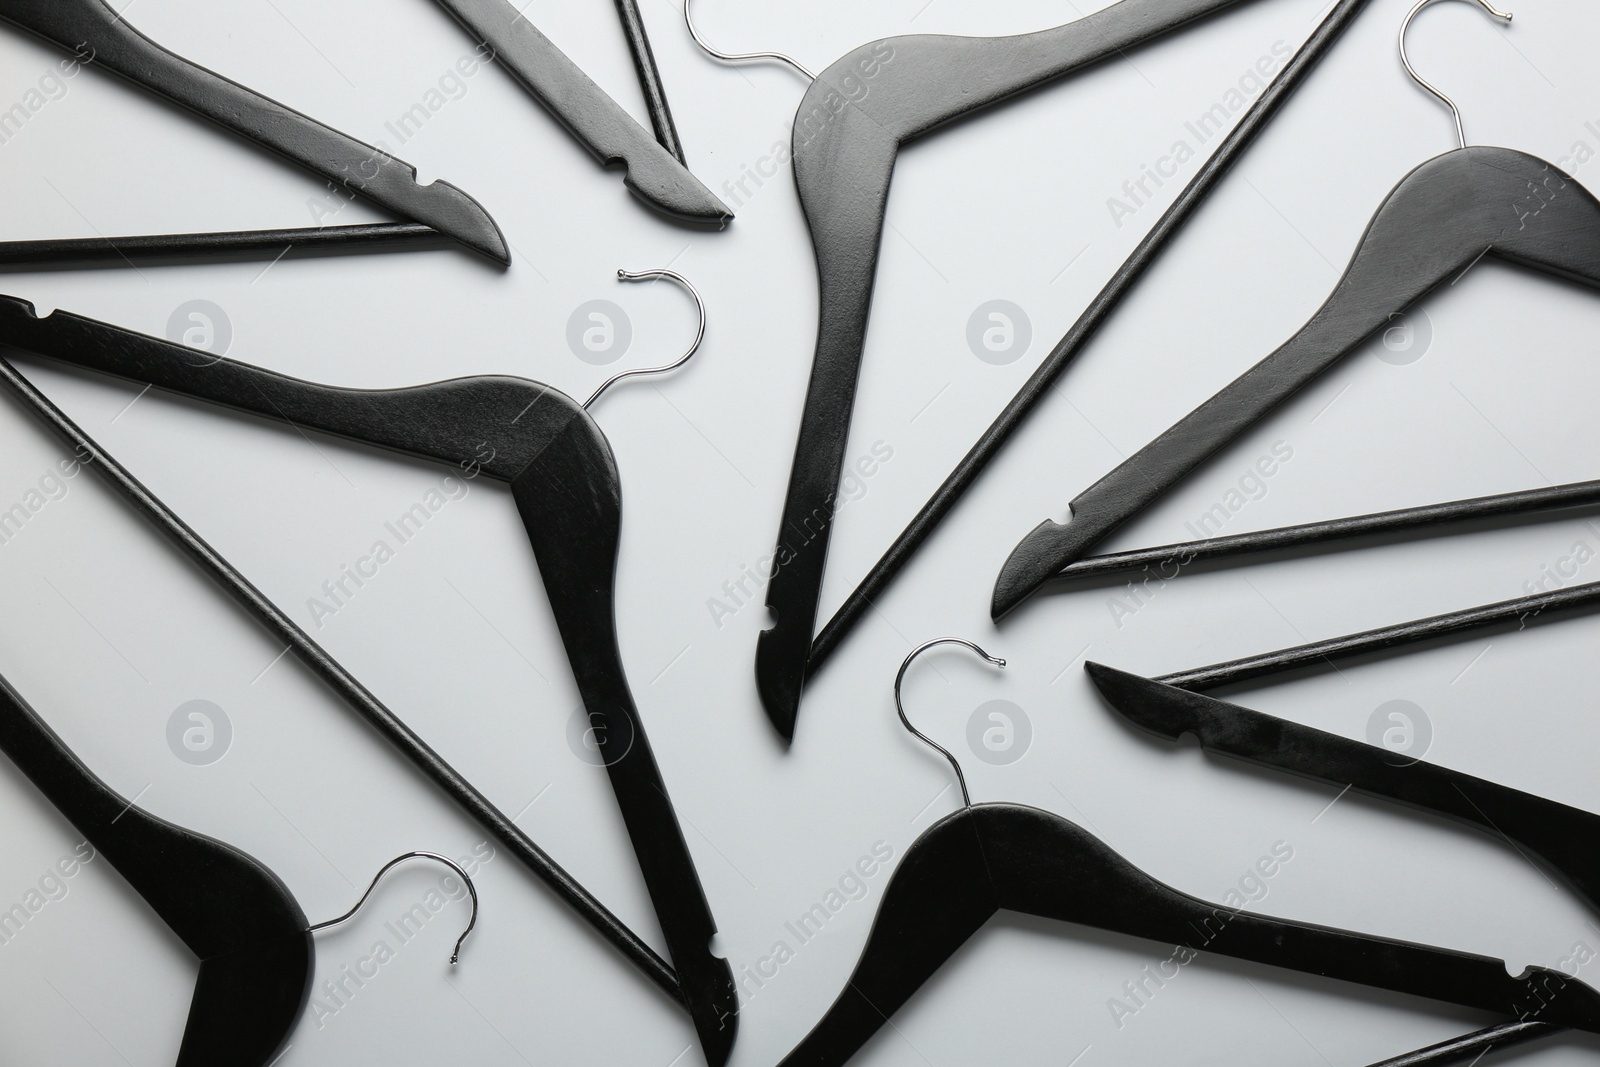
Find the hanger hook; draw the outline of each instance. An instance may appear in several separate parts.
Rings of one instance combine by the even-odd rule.
[[[1422,10],[1441,0],[1419,0],[1411,10],[1402,24],[1399,36],[1399,50],[1402,63],[1407,73],[1415,82],[1445,105],[1450,111],[1454,119],[1461,149],[1468,146],[1460,111],[1452,100],[1433,85],[1419,75],[1409,60],[1406,47],[1406,33],[1414,19]],[[1505,24],[1509,24],[1514,17],[1511,13],[1498,11],[1488,0],[1471,0],[1489,15]]]
[[[448,866],[462,879],[471,896],[472,906],[469,922],[455,943],[450,959],[452,965],[457,964],[461,946],[476,924],[479,904],[477,891],[471,878],[463,868],[446,856],[427,851],[413,851],[402,855],[390,861],[379,870],[366,891],[355,905],[346,913],[334,919],[310,926],[312,932],[337,925],[350,919],[361,909],[386,873],[399,864],[410,859],[421,858],[432,860]]]
[[[618,269],[617,276],[619,281],[632,282],[665,278],[675,282],[685,290],[695,301],[699,322],[693,342],[687,351],[674,362],[658,367],[627,370],[616,375],[602,383],[582,406],[587,410],[610,387],[625,379],[636,376],[663,374],[677,368],[687,362],[696,352],[702,343],[707,323],[707,315],[705,305],[698,291],[686,278],[674,271],[664,268],[637,272],[632,272]]]
[[[924,652],[939,645],[954,644],[967,648],[988,662],[1000,668],[1006,667],[1006,660],[992,656],[973,642],[961,638],[947,637],[925,642],[914,649],[906,656],[896,676],[893,688],[896,707],[901,721],[910,733],[945,757],[955,771],[965,807],[971,807],[970,796],[961,767],[952,753],[920,731],[909,721],[903,704],[901,693],[903,680],[913,661]]]
[[[684,0],[684,11],[686,24],[693,39],[706,53],[719,60],[731,63],[770,60],[778,61],[787,64],[811,81],[815,81],[818,76],[792,57],[778,52],[758,52],[739,54],[731,54],[720,51],[709,44],[699,33],[692,17],[692,8],[693,0]]]

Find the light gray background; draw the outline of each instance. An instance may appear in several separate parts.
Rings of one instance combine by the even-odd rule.
[[[640,705],[722,932],[715,943],[743,978],[782,940],[796,951],[745,1003],[736,1064],[773,1064],[815,1023],[852,969],[888,876],[880,872],[804,946],[786,930],[876,846],[896,856],[957,801],[946,768],[895,723],[889,683],[911,643],[961,634],[1012,660],[1003,674],[949,651],[915,669],[906,696],[924,729],[962,753],[975,799],[1029,802],[1079,821],[1156,877],[1219,901],[1279,841],[1294,849],[1256,907],[1277,914],[1599,975],[1571,959],[1600,945],[1593,916],[1516,852],[1479,835],[1146,740],[1111,717],[1081,674],[1085,657],[1153,673],[1518,595],[1563,559],[1600,551],[1600,525],[1577,519],[1185,577],[1130,616],[1106,587],[1040,597],[996,631],[985,611],[995,571],[1019,536],[1293,332],[1327,295],[1382,196],[1413,166],[1455,144],[1447,114],[1402,75],[1393,38],[1410,0],[1375,1],[809,692],[793,750],[783,751],[757,704],[751,666],[761,598],[716,623],[708,602],[771,549],[814,340],[815,267],[787,167],[746,198],[724,234],[680,230],[635,201],[499,70],[483,69],[403,147],[384,130],[473,46],[427,0],[137,0],[129,20],[173,49],[398,155],[480,198],[515,247],[504,274],[456,251],[232,266],[7,275],[0,290],[155,334],[189,300],[213,301],[232,325],[231,356],[323,382],[388,387],[477,372],[524,374],[582,397],[613,370],[675,356],[693,326],[687,300],[668,286],[619,286],[612,272],[673,264],[703,289],[712,318],[703,351],[677,376],[619,388],[596,408],[620,460],[627,504],[620,572],[621,643]],[[509,493],[478,480],[318,629],[306,601],[438,483],[443,471],[26,360],[28,374],[638,931],[661,943],[603,773],[576,757],[565,737],[578,699]],[[0,668],[99,774],[153,812],[238,844],[278,871],[314,920],[342,912],[385,859],[412,848],[469,856],[483,835],[87,473],[0,549]],[[822,605],[829,614],[1154,221],[1180,181],[1118,228],[1106,203],[1278,42],[1299,46],[1322,0],[1263,0],[911,147],[897,171],[849,456],[893,450],[840,516]],[[1173,541],[1280,441],[1294,453],[1227,529],[1256,528],[1600,476],[1595,295],[1487,261],[1425,303],[1433,340],[1411,363],[1353,356],[1115,539],[1115,548]],[[1361,1065],[1493,1020],[1219,960],[1194,963],[1119,1028],[1107,1002],[1172,947],[997,920],[902,1011],[857,1061],[866,1065],[1244,1063]],[[687,1020],[506,855],[481,866],[482,920],[453,972],[445,962],[466,907],[455,903],[336,1013],[303,1020],[282,1063],[700,1063]],[[90,70],[1,147],[6,239],[305,225],[322,184]],[[1437,762],[1598,811],[1595,621],[1575,619],[1259,689],[1247,703],[1354,738],[1393,699],[1422,708]],[[91,863],[0,952],[0,1060],[158,1065],[174,1057],[195,972],[191,960],[104,862]],[[1471,139],[1562,159],[1581,141],[1600,151],[1600,10],[1580,0],[1518,0],[1510,31],[1459,4],[1428,11],[1413,30],[1414,60],[1462,103]],[[1079,17],[1072,0],[700,3],[702,29],[725,49],[781,48],[817,68],[864,41],[911,31],[1001,36]],[[725,68],[698,53],[670,0],[648,0],[645,11],[693,169],[714,190],[783,144],[803,83],[782,67]],[[19,902],[80,839],[19,774],[4,770],[0,904]],[[611,4],[533,0],[526,13],[637,116],[644,112]],[[356,963],[440,877],[424,864],[395,875],[356,924],[318,938],[317,983]],[[0,428],[0,507],[20,501],[64,452],[9,401]],[[588,365],[567,349],[568,315],[591,299],[626,309],[634,345],[613,368]],[[987,700],[1011,700],[1032,723],[1031,750],[1004,766],[968,754],[967,719]],[[1026,310],[1033,344],[1009,366],[978,360],[965,341],[970,314],[994,298]],[[209,766],[178,760],[166,741],[173,710],[199,698],[225,710],[232,747]],[[8,30],[0,35],[0,105],[23,99],[60,56]],[[1540,1067],[1590,1061],[1596,1044],[1573,1038],[1524,1055]],[[339,221],[381,217],[353,204]]]

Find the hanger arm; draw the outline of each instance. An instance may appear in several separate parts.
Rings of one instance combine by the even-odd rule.
[[[1184,733],[1194,733],[1206,750],[1450,818],[1526,847],[1562,875],[1592,908],[1600,909],[1600,816],[1528,793],[1369,745],[1090,662],[1085,668],[1104,697],[1119,714],[1142,729],[1175,742]]]
[[[441,181],[419,187],[412,166],[168,51],[135,30],[103,0],[0,0],[0,18],[137,84],[291,160],[337,186],[358,194],[404,217],[425,224],[498,262],[509,263],[509,250],[496,224],[479,204],[456,187]]]
[[[667,214],[681,220],[721,228],[733,214],[674,157],[507,0],[437,0],[476,40],[492,49],[494,57],[519,84],[545,106],[602,164],[623,163],[627,169],[625,184],[643,200]]]
[[[0,295],[0,342],[52,359],[286,423],[453,466],[477,463],[486,474],[508,480],[540,454],[566,423],[580,414],[579,406],[557,390],[528,380],[501,376],[477,376],[396,389],[353,389],[310,382],[62,311],[40,318],[28,302]]]
[[[1010,804],[982,804],[956,812],[933,826],[908,849],[885,891],[871,935],[844,993],[780,1067],[835,1067],[849,1060],[899,1007],[998,910],[1008,910],[1230,957],[1488,1011],[1510,1017],[1600,1032],[1600,993],[1560,972],[1536,967],[1512,978],[1502,960],[1231,910],[1180,892],[1151,878],[1082,829],[1047,811]]]
[[[210,1067],[221,1062],[256,1067],[269,1063],[294,1027],[309,995],[312,966],[311,935],[303,912],[274,873],[240,850],[157,818],[120,797],[91,772],[4,678],[0,678],[0,749],[140,895],[202,962],[177,1067]]]
[[[839,1067],[856,1052],[998,911],[994,888],[978,874],[984,870],[984,855],[970,810],[949,817],[942,833],[927,832],[902,858],[887,886],[859,962],[836,1001],[806,1036],[781,1062],[779,1067]]]
[[[581,412],[537,461],[511,481],[511,491],[539,564],[539,569],[590,723],[691,1015],[708,1062],[717,1067],[730,1057],[737,1030],[738,1001],[730,964],[711,953],[710,943],[717,929],[663,777],[632,696],[618,645],[615,612],[615,575],[621,532],[621,484],[610,447],[596,423]]]
[[[1502,960],[1224,908],[1173,889],[1142,872],[1084,830],[1048,812],[1011,805],[986,804],[971,810],[978,818],[984,856],[998,888],[1000,907],[1165,943],[1487,1011],[1518,1019],[1533,1019],[1600,1033],[1600,992],[1557,971],[1533,966],[1513,978]]]
[[[826,67],[806,94],[797,116],[801,118],[834,110],[826,104],[830,94],[850,98],[870,120],[892,134],[902,144],[950,122],[1139,47],[1180,28],[1240,4],[1245,0],[1120,0],[1070,22],[1033,32],[997,37],[978,37],[926,34],[901,36],[860,46]],[[863,63],[882,56],[884,44],[894,52],[860,101]],[[855,139],[861,131],[845,129],[831,139],[835,145]]]
[[[1006,562],[995,585],[991,612],[1001,619],[1064,567],[1088,554],[1095,546],[1210,457],[1263,418],[1429,292],[1469,268],[1487,253],[1593,287],[1600,287],[1600,203],[1577,182],[1536,157],[1507,149],[1476,147],[1446,153],[1419,166],[1397,186],[1372,220],[1348,269],[1327,302],[1298,334],[1072,501],[1072,519],[1064,525],[1047,520],[1026,536]]]

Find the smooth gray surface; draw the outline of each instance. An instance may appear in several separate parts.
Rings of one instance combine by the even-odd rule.
[[[889,682],[912,643],[958,633],[1011,661],[1003,674],[939,654],[907,679],[910,713],[961,756],[975,797],[1057,810],[1169,885],[1222,901],[1281,840],[1294,849],[1254,908],[1556,968],[1600,939],[1589,914],[1508,848],[1347,797],[1157,746],[1115,721],[1081,673],[1084,656],[1151,675],[1518,595],[1569,560],[1570,581],[1600,580],[1600,528],[1569,521],[1192,576],[1112,611],[1113,588],[1040,598],[995,631],[986,613],[994,573],[1019,535],[1296,331],[1327,295],[1375,206],[1404,172],[1454,143],[1448,115],[1404,78],[1392,45],[1407,2],[1377,0],[817,684],[794,750],[781,753],[757,702],[750,667],[763,596],[743,573],[770,551],[814,339],[815,268],[786,164],[773,165],[804,86],[785,68],[729,70],[698,54],[668,0],[643,5],[695,173],[739,214],[725,234],[694,233],[651,218],[500,71],[478,70],[402,145],[388,128],[470,50],[434,3],[139,0],[128,18],[167,45],[473,191],[515,246],[504,275],[454,251],[351,259],[0,277],[0,291],[164,335],[176,308],[201,299],[226,309],[233,356],[316,380],[385,387],[472,373],[521,373],[582,397],[618,369],[670,360],[693,333],[692,309],[675,288],[617,285],[613,271],[673,264],[703,290],[711,317],[705,347],[676,377],[615,389],[594,410],[616,449],[627,501],[619,577],[622,653],[738,977],[752,973],[735,1065],[777,1063],[830,1004],[857,957],[893,859],[955,802],[948,772],[896,723]],[[36,381],[643,935],[661,944],[602,770],[577,758],[567,739],[578,699],[509,494],[481,480],[447,485],[422,530],[401,545],[384,527],[439,487],[444,472],[26,362]],[[315,921],[344,911],[383,861],[417,847],[469,858],[480,837],[84,471],[0,547],[0,668],[113,787],[155,813],[234,842],[279,872]],[[839,520],[821,609],[831,612],[1160,212],[1147,203],[1115,225],[1107,205],[1257,61],[1308,33],[1318,0],[1263,0],[1113,66],[911,147],[898,166],[849,458],[873,458]],[[1424,305],[1432,341],[1413,363],[1364,354],[1342,364],[1106,548],[1177,541],[1282,441],[1293,453],[1221,527],[1232,532],[1599,476],[1600,300],[1487,263]],[[1013,1063],[1362,1065],[1488,1022],[1222,963],[1194,962],[1117,1028],[1107,1002],[1173,950],[1018,921],[992,926],[862,1054],[867,1067]],[[451,902],[335,1011],[305,1019],[282,1066],[403,1062],[671,1064],[693,1041],[688,1021],[503,856],[481,864],[482,919],[452,973],[445,964],[467,907]],[[6,237],[308,225],[321,185],[87,70],[0,147]],[[1598,620],[1574,620],[1249,692],[1242,703],[1357,739],[1395,699],[1424,709],[1434,762],[1600,812]],[[173,1058],[193,979],[183,957],[103,866],[90,862],[0,950],[0,1059],[16,1063],[165,1064]],[[1465,5],[1441,5],[1416,21],[1413,60],[1461,104],[1470,138],[1563,160],[1579,141],[1600,154],[1600,12],[1577,0],[1537,0],[1503,33]],[[725,49],[779,48],[818,68],[866,40],[906,32],[1021,33],[1072,17],[1070,3],[952,0],[794,5],[698,0],[701,30]],[[3,772],[0,908],[19,902],[78,841],[16,774]],[[535,0],[528,16],[638,118],[645,114],[612,8]],[[360,919],[318,938],[318,988],[360,962],[439,877],[424,865],[395,872]],[[9,408],[0,425],[0,514],[63,458],[51,439]],[[614,364],[591,366],[568,348],[568,319],[592,300],[627,310],[633,344]],[[972,312],[996,299],[1025,309],[1034,342],[1009,365],[979,360],[967,343]],[[173,712],[194,699],[223,708],[233,732],[225,757],[197,766],[168,747]],[[1010,764],[969,756],[973,712],[1001,699],[1029,716],[1031,749]],[[0,34],[0,109],[23,99],[58,57]],[[382,538],[394,556],[332,613],[306,606]],[[1596,1047],[1573,1043],[1521,1056],[1536,1067],[1591,1063]],[[833,893],[842,906],[804,943],[787,928]],[[99,161],[110,150],[137,161],[138,183],[110,184]],[[1600,189],[1600,155],[1567,170]],[[327,221],[377,219],[354,204]]]

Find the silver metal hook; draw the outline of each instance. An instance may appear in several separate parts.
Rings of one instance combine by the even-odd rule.
[[[1399,52],[1405,70],[1415,82],[1445,105],[1450,111],[1454,119],[1461,149],[1468,146],[1460,111],[1452,100],[1433,85],[1420,76],[1410,62],[1406,47],[1406,34],[1414,18],[1423,10],[1441,0],[1420,0],[1409,13],[1403,23],[1399,35]],[[1508,25],[1513,20],[1513,14],[1496,10],[1487,0],[1470,0],[1492,17]]]
[[[352,918],[364,905],[386,873],[399,864],[410,859],[420,858],[433,860],[450,867],[463,881],[471,897],[472,907],[469,922],[455,943],[450,959],[452,965],[457,964],[461,946],[476,924],[479,904],[478,897],[473,881],[466,871],[448,857],[430,851],[414,851],[402,855],[390,861],[379,870],[364,894],[350,910],[337,918],[310,926],[311,932],[338,925]]]
[[[674,370],[688,361],[700,347],[705,333],[707,318],[705,305],[698,291],[686,278],[674,271],[665,268],[638,272],[617,270],[618,281],[630,282],[665,278],[675,282],[688,292],[695,302],[699,321],[694,339],[688,350],[679,358],[671,363],[658,367],[627,370],[616,375],[602,383],[582,406],[587,410],[610,387],[630,377],[661,374]]]
[[[1000,668],[1006,667],[1006,660],[992,656],[976,644],[961,638],[948,637],[928,641],[915,648],[906,656],[896,676],[893,687],[896,709],[903,724],[910,733],[945,757],[954,770],[960,787],[964,806],[971,807],[971,800],[962,770],[957,760],[949,751],[916,728],[907,717],[901,695],[903,680],[913,661],[922,653],[939,645],[954,644],[967,648],[988,662]]]
[[[693,39],[706,53],[719,60],[731,63],[769,60],[785,63],[813,82],[818,76],[792,57],[778,52],[758,52],[739,54],[725,53],[711,46],[699,33],[692,18],[692,8],[693,0],[684,0],[684,11],[686,24]]]

